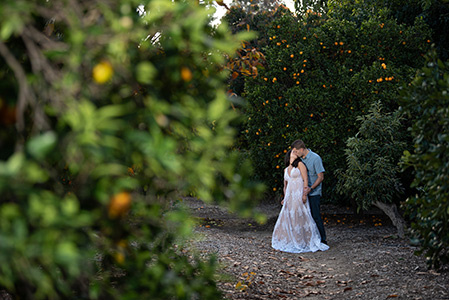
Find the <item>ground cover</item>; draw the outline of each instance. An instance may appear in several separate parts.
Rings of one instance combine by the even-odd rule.
[[[311,299],[449,299],[449,271],[428,270],[424,258],[413,254],[418,249],[406,240],[398,239],[395,235],[395,229],[384,215],[377,211],[360,216],[353,215],[349,209],[323,206],[323,210],[330,249],[324,252],[297,254],[282,253],[271,248],[271,236],[275,221],[281,207],[274,204],[261,205],[260,209],[268,215],[268,222],[264,225],[259,225],[253,221],[239,219],[218,206],[206,205],[200,201],[191,199],[188,204],[200,222],[196,230],[201,237],[195,244],[198,250],[204,255],[215,254],[222,265],[221,271],[227,275],[219,280],[219,286],[227,299],[295,299],[304,297]]]

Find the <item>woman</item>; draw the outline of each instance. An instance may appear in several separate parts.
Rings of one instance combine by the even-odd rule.
[[[281,203],[284,204],[282,208],[274,229],[272,239],[272,247],[277,250],[293,253],[314,252],[319,250],[324,251],[330,248],[325,244],[321,243],[320,235],[316,225],[311,215],[308,201],[304,188],[308,186],[307,169],[295,152],[290,150],[287,154],[285,159],[286,167],[284,171],[284,198]]]

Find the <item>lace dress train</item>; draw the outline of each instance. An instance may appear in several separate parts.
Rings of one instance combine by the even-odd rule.
[[[325,244],[321,243],[321,238],[316,224],[311,215],[308,201],[304,204],[302,199],[304,184],[299,168],[293,168],[290,175],[288,172],[288,168],[285,168],[284,179],[288,182],[283,205],[275,226],[272,237],[272,247],[277,250],[293,253],[315,252],[319,250],[324,251],[330,248]]]

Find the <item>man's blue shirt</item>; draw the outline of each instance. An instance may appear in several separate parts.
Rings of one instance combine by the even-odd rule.
[[[313,183],[317,180],[319,172],[320,173],[325,172],[321,157],[320,156],[309,149],[308,148],[309,152],[302,160],[305,165],[307,169],[308,177],[308,186],[311,187]],[[322,191],[322,184],[321,182],[318,186],[309,193],[310,196],[315,196],[320,195],[321,197]]]

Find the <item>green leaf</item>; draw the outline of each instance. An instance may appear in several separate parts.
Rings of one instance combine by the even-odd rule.
[[[25,173],[26,177],[30,182],[35,183],[43,183],[47,181],[49,177],[48,171],[37,164],[33,162],[28,162],[28,163],[25,169]]]
[[[73,242],[67,241],[62,241],[58,245],[57,244],[55,257],[57,261],[58,262],[69,267],[69,271],[71,274],[71,276],[75,276],[79,273],[79,269],[80,265],[77,263],[79,258],[79,254],[77,248],[77,247]]]
[[[22,168],[25,161],[25,157],[23,153],[21,152],[16,152],[18,153],[14,153],[9,159],[6,165],[5,171],[7,175],[14,175],[18,173],[21,169]]]
[[[207,115],[210,122],[215,121],[219,119],[230,106],[229,107],[229,102],[223,97],[217,97],[209,106]]]
[[[120,164],[114,163],[108,163],[110,164],[105,163],[98,166],[93,169],[91,175],[94,178],[100,178],[104,176],[118,176],[126,174],[127,170],[128,169],[124,166]]]
[[[157,72],[156,68],[149,62],[142,62],[137,65],[136,72],[136,76],[138,81],[145,84],[150,84],[156,76]]]
[[[49,131],[37,136],[33,137],[27,144],[27,149],[31,156],[39,160],[43,159],[48,153],[53,150],[55,146],[57,141],[57,137],[55,133],[53,131]]]
[[[72,194],[65,197],[63,201],[62,199],[62,204],[61,209],[63,214],[67,217],[71,217],[76,215],[79,211],[79,203],[77,197]]]
[[[10,15],[7,17],[3,17],[5,18],[1,24],[0,34],[0,38],[3,42],[4,41],[8,40],[11,36],[12,35],[21,31],[23,27],[23,23],[20,17],[20,15],[16,14],[18,15]]]

